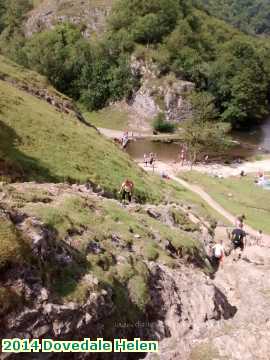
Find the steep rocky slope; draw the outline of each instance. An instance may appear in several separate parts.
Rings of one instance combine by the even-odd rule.
[[[205,260],[206,255],[202,242],[203,237],[199,225],[192,222],[185,214],[187,210],[180,205],[174,204],[161,207],[133,205],[123,209],[119,203],[98,196],[84,186],[25,183],[1,186],[0,251],[0,265],[1,337],[72,339],[80,339],[84,336],[113,338],[138,336],[145,339],[163,339],[171,336],[174,324],[178,323],[188,345],[194,336],[193,327],[198,332],[207,319],[211,324],[223,317],[231,316],[231,308],[226,299],[204,273],[208,269]],[[109,358],[130,359],[129,355],[116,355]],[[209,233],[204,239],[208,241],[212,238]],[[105,359],[104,354],[95,358]]]
[[[200,318],[201,307],[198,308],[198,316],[195,320],[193,326],[196,334],[196,326],[199,327],[197,334],[193,337],[192,346],[188,349],[186,338],[181,336],[181,325],[175,320],[171,326],[172,332],[172,338],[164,340],[161,344],[161,354],[160,359],[183,359],[196,360],[215,359],[246,360],[250,359],[263,360],[269,359],[270,341],[269,312],[270,301],[269,298],[269,265],[270,253],[269,248],[261,248],[256,246],[252,246],[246,249],[243,259],[234,263],[230,257],[225,260],[225,266],[218,272],[214,281],[217,297],[224,296],[228,301],[227,306],[223,303],[227,311],[225,317],[217,323],[209,325],[209,320],[202,326],[196,323]],[[197,286],[196,293],[196,298],[204,296],[201,288]],[[155,359],[154,356],[149,355],[146,359]],[[177,274],[174,281],[177,285]],[[194,306],[199,306],[195,302]]]
[[[269,264],[270,254],[268,248],[251,247],[247,249],[242,260],[233,262],[231,257],[226,258],[224,267],[220,269],[214,278],[209,278],[205,247],[212,241],[212,233],[205,232],[205,221],[198,216],[189,218],[190,210],[177,203],[168,205],[134,205],[124,208],[117,202],[97,195],[83,185],[19,183],[1,186],[0,251],[0,265],[1,337],[72,339],[81,339],[85,336],[113,338],[118,337],[156,339],[160,341],[159,359],[203,360],[208,359],[245,359],[268,359],[270,334],[269,329]],[[98,354],[90,359],[133,359],[132,354]],[[5,356],[1,358],[22,359],[20,355]],[[41,353],[26,358],[45,358]],[[156,359],[156,355],[148,354],[147,359]],[[145,358],[145,353],[136,358]],[[55,358],[53,354],[45,357]]]

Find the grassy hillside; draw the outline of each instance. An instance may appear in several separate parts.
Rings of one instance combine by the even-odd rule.
[[[254,181],[255,176],[250,175],[244,178],[233,177],[226,179],[218,179],[202,174],[199,175],[199,182],[198,179],[198,174],[195,172],[191,172],[180,175],[190,182],[199,184],[204,189],[220,204],[227,210],[236,216],[243,214],[245,214],[247,218],[246,222],[256,229],[260,229],[267,233],[270,233],[270,225],[269,221],[270,209],[270,190],[265,190],[255,184]]]
[[[16,88],[15,82],[30,84],[37,87],[44,87],[47,81],[35,73],[24,69],[0,56],[0,67],[3,79],[8,77],[9,81],[0,80],[0,173],[3,180],[24,180],[29,181],[34,180],[42,182],[61,182],[65,181],[85,183],[89,181],[102,188],[115,197],[124,178],[129,177],[135,182],[136,188],[135,195],[139,201],[156,201],[167,200],[183,201],[189,204],[193,203],[200,214],[208,213],[208,208],[198,199],[186,190],[164,182],[160,178],[149,175],[132,162],[130,158],[114,144],[99,134],[95,129],[88,127],[81,123],[74,116],[61,113],[48,103]]]
[[[1,158],[9,169],[12,168],[26,180],[53,181],[62,181],[69,180],[75,182],[85,182],[89,180],[100,185],[109,191],[116,191],[124,177],[131,177],[137,185],[138,195],[142,195],[150,185],[148,176],[131,163],[130,159],[114,145],[98,134],[95,130],[82,125],[78,120],[71,116],[66,116],[58,112],[51,106],[3,81],[0,81],[0,103],[1,107],[0,118],[0,142]]]

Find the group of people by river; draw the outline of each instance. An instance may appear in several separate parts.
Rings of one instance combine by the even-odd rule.
[[[144,157],[144,166],[147,167],[149,166],[153,168],[153,172],[155,168],[155,164],[157,160],[157,154],[156,154],[152,152],[150,154],[146,154],[145,152]]]

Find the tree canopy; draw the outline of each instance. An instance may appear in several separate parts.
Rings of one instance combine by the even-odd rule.
[[[214,17],[199,9],[197,0],[158,0],[118,0],[108,18],[108,30],[100,38],[84,39],[80,27],[64,23],[52,29],[36,34],[30,39],[24,38],[21,26],[25,13],[31,4],[29,0],[13,1],[0,0],[0,27],[4,27],[0,39],[3,52],[14,60],[47,76],[52,83],[61,91],[84,103],[88,109],[97,110],[113,101],[129,97],[138,88],[140,80],[131,70],[131,58],[139,53],[146,61],[150,60],[156,63],[161,75],[173,73],[176,78],[195,82],[197,91],[209,93],[213,97],[219,120],[230,123],[234,126],[249,126],[264,118],[269,111],[270,75],[270,40],[245,34],[225,22]],[[237,1],[225,0],[224,7]],[[239,0],[238,5],[244,8],[243,3]],[[209,6],[213,2],[204,0]],[[1,15],[5,9],[5,15]],[[217,1],[217,5],[222,1]]]
[[[239,28],[243,31],[254,34],[265,34],[270,35],[270,2],[267,0],[194,0],[194,4],[206,10],[211,14],[224,20]]]

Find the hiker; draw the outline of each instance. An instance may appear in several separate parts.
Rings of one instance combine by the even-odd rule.
[[[146,168],[148,165],[148,159],[149,161],[147,154],[144,154],[144,164]]]
[[[184,145],[181,149],[180,147],[180,152],[179,156],[181,164],[181,166],[184,166],[186,158],[186,150]]]
[[[123,133],[122,140],[122,146],[124,149],[127,145],[129,141],[129,135],[128,131],[126,131]]]
[[[262,230],[259,230],[255,238],[256,244],[258,246],[262,246],[263,233]]]
[[[152,166],[155,160],[154,155],[155,154],[151,152],[149,156],[149,164]]]
[[[246,237],[247,235],[243,229],[243,223],[240,223],[238,227],[233,230],[231,234],[231,238],[233,249],[233,253],[234,261],[236,260],[235,257],[236,250],[239,248],[241,252],[238,257],[239,260],[241,257],[241,253],[243,252],[246,245]]]
[[[132,199],[132,196],[134,188],[134,184],[131,180],[127,179],[122,183],[119,193],[120,194],[122,194],[122,201],[125,202],[126,198],[127,198],[130,203]]]
[[[225,250],[224,247],[223,242],[221,239],[220,243],[215,244],[212,249],[213,253],[212,254],[212,262],[214,266],[218,269],[219,267],[223,262],[225,254]]]
[[[149,163],[151,167],[152,165],[153,171],[154,172],[156,158],[155,154],[151,152],[149,156]]]

